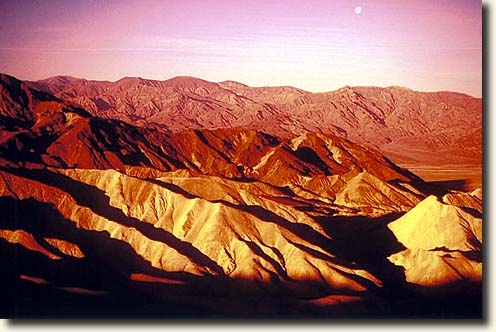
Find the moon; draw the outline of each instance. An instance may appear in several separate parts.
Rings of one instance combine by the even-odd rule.
[[[357,15],[359,15],[361,13],[362,9],[362,7],[360,6],[356,6],[354,10]]]

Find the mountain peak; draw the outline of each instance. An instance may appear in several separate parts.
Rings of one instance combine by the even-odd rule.
[[[226,81],[219,82],[217,83],[221,86],[227,89],[234,89],[232,90],[240,89],[249,88],[249,86],[245,84],[236,81],[230,80],[224,80]]]
[[[21,84],[21,81],[14,77],[10,75],[2,73],[0,73],[0,83],[1,83],[5,85],[10,84]]]
[[[155,80],[147,79],[140,77],[139,77],[126,76],[114,82],[117,83],[139,83],[154,82],[158,82]]]
[[[68,84],[73,82],[82,81],[86,81],[86,79],[82,78],[80,78],[68,75],[56,75],[58,76],[54,76],[41,80],[37,81],[40,82],[50,84]]]
[[[176,76],[172,78],[164,81],[163,82],[163,83],[169,86],[179,87],[184,88],[194,88],[208,86],[217,86],[217,84],[213,82],[190,76]]]

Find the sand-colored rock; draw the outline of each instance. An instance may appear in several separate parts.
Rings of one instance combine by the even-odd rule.
[[[482,212],[483,205],[482,204],[482,189],[477,189],[470,192],[456,192],[448,193],[443,196],[443,203],[463,208],[467,208],[472,209],[479,212]]]
[[[441,203],[437,197],[433,196],[429,196],[406,214],[402,217],[388,225],[388,226],[400,242],[408,248],[413,249],[423,249],[428,250],[438,248],[447,248],[451,250],[459,250],[463,251],[480,250],[480,244],[482,241],[482,220],[471,215],[458,207]]]
[[[294,216],[292,222],[261,208],[251,211],[250,206],[239,208],[235,205],[212,201],[197,197],[188,197],[151,182],[127,176],[113,170],[58,170],[62,175],[101,191],[100,196],[77,197],[85,203],[79,203],[68,193],[58,188],[2,172],[3,188],[10,188],[9,192],[3,191],[3,196],[15,191],[17,199],[33,198],[40,202],[52,204],[68,219],[81,228],[108,232],[111,237],[129,243],[136,252],[156,267],[168,271],[185,271],[196,274],[225,274],[232,278],[255,278],[271,284],[275,276],[284,285],[296,291],[301,288],[300,283],[312,280],[311,284],[324,286],[333,289],[365,290],[369,282],[380,284],[378,279],[358,266],[351,268],[334,262],[335,258],[317,245],[294,231],[292,227],[310,227],[316,239],[326,236],[318,231],[319,225],[306,216],[306,221]],[[364,281],[351,280],[348,275],[360,276]],[[108,205],[101,205],[103,197],[108,197]],[[36,185],[36,192],[31,190]]]
[[[388,225],[388,226],[400,243],[408,249],[392,255],[388,258],[392,263],[404,267],[407,281],[425,286],[436,286],[462,280],[471,280],[478,281],[482,280],[482,228],[481,209],[478,216],[466,211],[462,207],[447,204],[442,202],[472,202],[474,197],[469,194],[446,194],[441,201],[433,195],[428,197],[402,217]]]
[[[367,172],[361,172],[350,180],[337,194],[335,201],[336,204],[359,209],[370,215],[377,214],[382,214],[394,211],[405,211],[420,201],[419,197],[413,193],[393,186],[379,179]]]
[[[465,280],[479,281],[482,280],[482,263],[470,259],[464,256],[463,252],[455,251],[431,250],[426,250],[425,249],[409,249],[392,255],[388,258],[393,264],[404,267],[407,281],[413,283],[424,286],[437,286],[451,283],[456,281]]]

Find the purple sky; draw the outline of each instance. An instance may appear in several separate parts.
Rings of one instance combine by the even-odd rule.
[[[273,85],[290,85],[311,91],[329,91],[348,85],[404,86],[423,91],[444,90],[460,91],[480,97],[482,92],[482,69],[481,2],[470,0],[378,0],[374,1],[362,0],[279,0],[217,1],[199,0],[127,1],[71,1],[63,0],[21,1],[0,1],[0,71],[24,79],[40,79],[56,75],[69,75],[91,79],[116,80],[124,76],[137,76],[156,79],[165,79],[179,75],[189,75],[213,81],[236,80],[252,86]],[[354,12],[359,5],[362,9],[359,15]]]

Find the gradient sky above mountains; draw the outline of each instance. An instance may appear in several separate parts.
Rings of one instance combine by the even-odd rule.
[[[145,0],[93,1],[0,1],[0,71],[25,79],[40,79],[61,74],[100,80],[115,80],[125,76],[138,76],[163,80],[178,75],[189,75],[213,81],[236,80],[253,86],[270,85],[290,85],[311,91],[329,91],[348,85],[404,86],[423,91],[444,90],[460,91],[480,97],[482,93],[482,27],[481,2],[468,0],[354,1],[309,0],[208,1],[204,0],[150,1]],[[363,7],[360,14],[354,13],[357,6]]]

